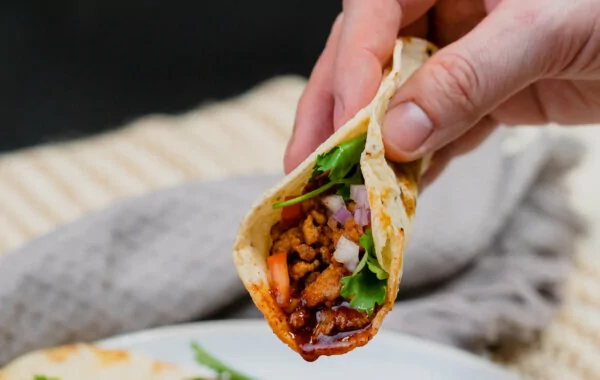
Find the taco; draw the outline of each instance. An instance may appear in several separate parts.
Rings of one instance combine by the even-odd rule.
[[[81,343],[38,350],[24,355],[14,360],[0,371],[0,380],[81,380],[135,379],[146,380],[157,379],[166,380],[170,379],[180,380],[201,378],[197,372],[168,363],[155,360],[144,355],[123,350],[107,350],[94,345]]]
[[[205,367],[204,371],[157,360],[143,354],[127,350],[108,349],[87,343],[77,343],[33,351],[15,359],[0,370],[0,380],[113,380],[118,379],[137,380],[171,380],[251,380],[251,378],[230,367],[212,355],[196,343],[192,344],[190,352],[201,366]]]
[[[397,89],[437,49],[431,44],[418,38],[400,38],[396,43],[390,65],[384,70],[384,78],[374,99],[320,146],[300,165],[259,199],[241,222],[234,246],[234,262],[240,278],[275,334],[307,361],[315,361],[319,356],[343,354],[368,343],[377,333],[386,314],[391,310],[396,297],[402,272],[402,261],[415,210],[419,179],[427,164],[427,159],[401,164],[392,163],[385,158],[381,126],[390,99]]]

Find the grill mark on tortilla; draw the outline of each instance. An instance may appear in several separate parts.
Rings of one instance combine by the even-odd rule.
[[[79,351],[79,347],[75,345],[69,345],[47,350],[45,354],[50,361],[57,362],[63,362],[68,360],[70,356],[74,354]]]
[[[96,357],[98,359],[102,366],[107,366],[129,361],[130,357],[129,353],[127,351],[115,350],[110,351],[99,349],[94,347],[92,350]]]
[[[175,368],[175,366],[169,363],[159,362],[157,361],[152,364],[152,368],[151,370],[153,374],[158,374],[166,370]]]
[[[416,194],[416,189],[418,181],[420,169],[420,161],[400,165],[395,163],[391,165],[397,179],[398,184],[400,188],[400,195],[406,211],[407,215],[412,218],[416,209],[416,197],[413,195]]]

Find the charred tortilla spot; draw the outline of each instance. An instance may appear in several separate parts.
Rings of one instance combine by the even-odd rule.
[[[152,368],[151,370],[153,374],[158,374],[169,369],[175,368],[174,365],[173,365],[169,363],[159,362],[155,362],[152,364]]]
[[[80,348],[76,345],[69,345],[55,348],[47,350],[45,353],[49,360],[55,362],[63,362],[67,360],[72,355],[76,353]]]
[[[126,351],[119,350],[115,350],[109,351],[96,348],[92,348],[92,352],[93,351],[97,359],[100,363],[100,365],[105,366],[113,365],[124,362],[128,361],[130,358],[130,354]]]
[[[403,191],[401,194],[402,201],[405,208],[408,216],[411,217],[414,215],[416,208],[416,198],[412,197],[408,193]]]

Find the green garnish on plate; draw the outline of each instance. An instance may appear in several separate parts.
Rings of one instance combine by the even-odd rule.
[[[192,345],[192,349],[194,350],[195,358],[198,363],[202,365],[210,368],[215,371],[219,375],[219,379],[236,380],[254,380],[241,373],[225,364],[210,354],[196,343],[194,342]],[[199,378],[198,378],[195,380],[204,380]]]

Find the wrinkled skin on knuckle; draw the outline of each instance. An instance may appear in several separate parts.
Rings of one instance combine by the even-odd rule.
[[[474,67],[467,58],[459,54],[453,53],[441,55],[436,59],[431,61],[430,69],[428,74],[432,80],[434,87],[432,95],[442,94],[446,97],[444,101],[450,102],[452,106],[456,108],[458,114],[465,115],[474,112],[477,108],[477,97],[480,92],[480,82]]]
[[[553,74],[569,76],[583,76],[600,72],[600,59],[598,53],[600,49],[600,7],[596,1],[581,0],[576,6],[570,6],[562,12],[558,12],[549,20],[545,24],[550,31],[548,34],[552,40],[554,56],[547,57],[556,62]]]

